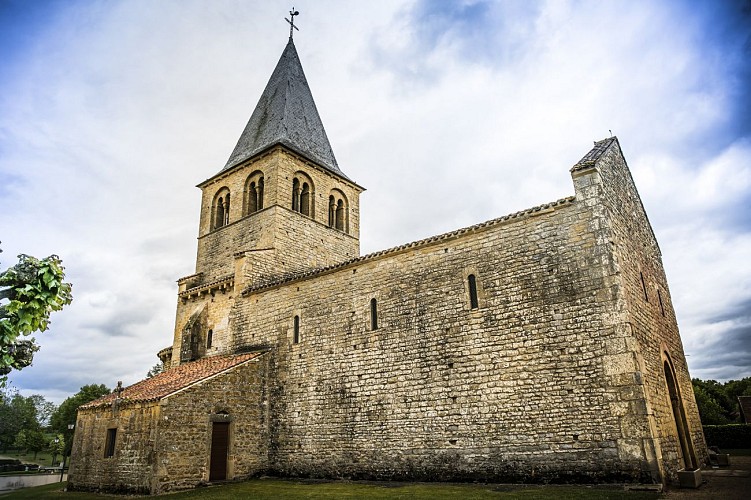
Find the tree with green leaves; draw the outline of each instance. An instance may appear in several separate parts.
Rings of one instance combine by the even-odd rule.
[[[40,451],[44,450],[47,444],[47,439],[45,435],[42,431],[38,430],[30,430],[26,432],[26,444],[27,450],[34,453],[34,460],[36,460],[37,456]]]
[[[721,425],[729,423],[729,420],[724,409],[711,394],[700,385],[694,385],[694,392],[701,420],[704,425]]]
[[[164,363],[160,362],[156,364],[147,372],[146,377],[148,379],[160,374],[164,372],[165,368]]]
[[[23,429],[18,432],[14,441],[13,446],[22,454],[20,455],[25,455],[27,450],[27,444],[26,431]]]
[[[54,467],[56,455],[60,455],[62,456],[65,451],[66,447],[65,439],[62,434],[57,434],[54,438],[49,441],[48,449],[52,455],[51,463]]]
[[[30,365],[34,354],[39,348],[31,334],[38,331],[43,333],[48,327],[50,313],[61,309],[72,302],[71,284],[64,282],[64,270],[61,260],[55,254],[41,260],[21,253],[18,264],[0,273],[0,384],[4,385],[7,380],[7,374],[13,369],[19,370]]]
[[[713,380],[692,379],[694,393],[703,425],[718,425],[741,422],[738,396],[751,396],[751,376],[740,380],[732,380],[723,383]]]
[[[46,400],[42,395],[35,394],[28,397],[34,404],[36,411],[36,418],[40,428],[45,428],[49,425],[49,421],[52,415],[57,408],[55,404]]]
[[[92,384],[81,387],[78,393],[64,400],[60,405],[53,413],[50,419],[50,429],[54,432],[63,435],[66,439],[68,446],[64,453],[69,454],[72,443],[72,439],[73,431],[67,427],[76,422],[77,411],[78,407],[112,392],[104,384]]]
[[[14,446],[16,438],[21,430],[28,432],[31,430],[40,430],[34,400],[30,397],[25,397],[12,390],[0,390],[0,448],[4,451]]]

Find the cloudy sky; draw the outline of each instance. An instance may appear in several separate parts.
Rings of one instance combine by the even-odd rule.
[[[692,375],[723,380],[751,376],[751,3],[747,1],[395,1],[361,2],[296,0],[296,45],[341,170],[368,189],[361,197],[361,248],[367,253],[490,219],[574,194],[568,169],[610,131],[618,136],[658,238]],[[74,304],[54,316],[50,331],[37,335],[41,347],[33,366],[11,375],[12,383],[25,394],[40,393],[57,402],[89,383],[136,383],[158,361],[154,353],[172,342],[177,279],[194,272],[200,193],[194,186],[223,168],[287,41],[289,1],[247,0],[0,0],[0,269],[15,263],[15,254],[61,255],[74,288]]]

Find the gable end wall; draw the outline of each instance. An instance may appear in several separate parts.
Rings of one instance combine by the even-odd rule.
[[[643,382],[640,389],[647,403],[646,411],[649,418],[650,429],[644,433],[642,445],[659,463],[663,480],[674,480],[676,471],[683,467],[675,422],[672,412],[663,367],[663,356],[667,351],[674,365],[693,445],[699,464],[706,462],[706,447],[681,340],[659,248],[644,208],[618,143],[616,139],[596,163],[596,170],[576,178],[577,193],[583,200],[595,198],[600,200],[600,213],[603,219],[603,239],[607,238],[613,254],[613,264],[618,283],[617,320],[624,335],[624,341],[635,353],[636,371],[635,376]],[[632,444],[637,446],[638,433],[634,433]]]

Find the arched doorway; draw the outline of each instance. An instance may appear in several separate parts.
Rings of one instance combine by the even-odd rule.
[[[676,381],[675,372],[670,358],[666,352],[663,365],[673,417],[677,431],[684,467],[687,470],[695,470],[697,462],[692,443],[690,438],[689,431],[679,387]]]

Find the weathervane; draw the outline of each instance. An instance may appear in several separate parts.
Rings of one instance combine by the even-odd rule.
[[[285,18],[285,22],[286,20],[290,25],[290,37],[289,35],[290,41],[293,37],[293,29],[299,31],[299,27],[298,29],[294,24],[294,16],[299,15],[299,12],[294,9],[292,6],[292,10],[290,12],[290,19]]]

